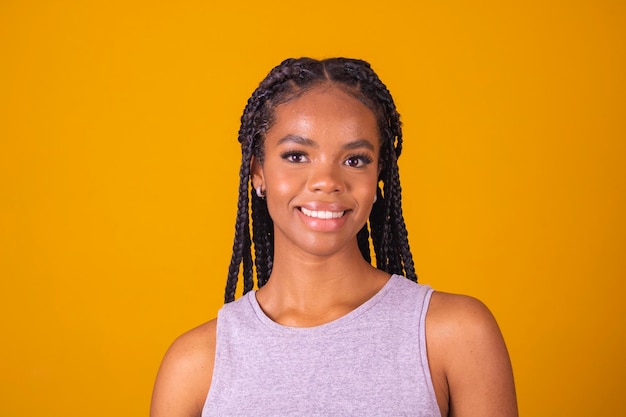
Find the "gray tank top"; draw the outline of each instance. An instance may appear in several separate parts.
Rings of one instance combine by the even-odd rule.
[[[417,284],[403,277],[394,275],[378,293],[356,309],[334,321],[315,327],[299,328],[280,325],[266,316],[260,307],[253,290],[234,302],[224,305],[218,313],[215,361],[211,387],[203,409],[202,417],[219,416],[407,416],[440,417],[427,360],[424,323],[432,291],[429,287]]]

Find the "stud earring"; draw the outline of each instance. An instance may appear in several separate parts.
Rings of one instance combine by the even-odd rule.
[[[262,190],[262,188],[263,187],[259,186],[255,188],[257,196],[262,199],[265,198],[265,194]]]

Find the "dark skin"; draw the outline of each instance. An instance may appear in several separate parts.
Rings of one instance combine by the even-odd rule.
[[[266,135],[264,164],[252,160],[252,184],[265,190],[269,212],[274,220],[274,265],[270,279],[255,295],[265,314],[277,323],[289,326],[310,327],[330,322],[352,311],[373,296],[385,285],[390,275],[373,267],[364,260],[357,246],[356,234],[368,218],[374,198],[378,176],[379,142],[375,116],[364,104],[330,84],[314,88],[297,99],[276,107],[275,122]],[[428,356],[435,393],[442,416],[467,417],[513,417],[518,415],[511,367],[508,354],[498,326],[490,312],[480,301],[467,296],[434,292],[426,319],[426,333]],[[151,416],[185,417],[200,416],[211,382],[214,361],[216,319],[184,334],[173,343],[163,361],[154,389]]]

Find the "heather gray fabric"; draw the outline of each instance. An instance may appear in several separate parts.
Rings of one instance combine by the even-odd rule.
[[[202,413],[202,417],[251,416],[407,416],[440,417],[427,361],[424,324],[432,289],[423,285],[416,284],[401,276],[394,275],[378,293],[358,308],[338,319],[323,325],[307,328],[288,327],[275,323],[263,313],[255,297],[255,292],[250,292],[236,301],[223,306],[218,314],[216,355],[211,388]]]

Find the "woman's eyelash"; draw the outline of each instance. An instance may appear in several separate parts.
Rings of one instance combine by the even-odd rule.
[[[347,165],[354,166],[354,164],[350,164],[349,161],[353,161],[358,160],[357,166],[365,165],[369,164],[373,162],[373,158],[370,155],[366,154],[355,154],[357,155],[352,155],[346,159],[346,163]]]
[[[373,162],[373,158],[368,154],[354,154],[356,155],[351,155],[345,159],[345,164],[352,167],[362,167],[369,164]],[[306,152],[298,151],[286,151],[280,154],[281,159],[283,159],[289,162],[296,163],[306,162],[308,160],[308,156]]]
[[[302,162],[307,157],[306,153],[298,151],[286,151],[281,154],[280,157],[290,162]]]

